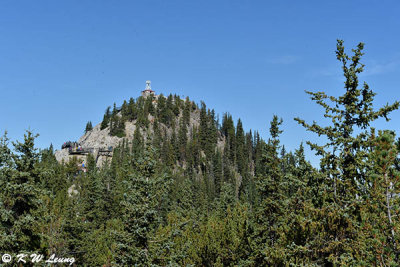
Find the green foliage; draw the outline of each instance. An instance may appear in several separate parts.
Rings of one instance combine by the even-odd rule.
[[[103,117],[103,118],[100,129],[102,130],[108,127],[110,121],[111,115],[111,107],[107,107],[107,108]]]
[[[8,139],[5,134],[0,141],[0,163],[1,169],[0,184],[2,189],[0,195],[0,233],[1,237],[0,242],[0,249],[3,251],[34,251],[40,248],[40,242],[41,238],[38,230],[39,226],[39,215],[43,204],[41,199],[46,192],[40,188],[39,181],[40,176],[36,167],[39,159],[39,155],[34,147],[34,140],[37,136],[28,130],[24,136],[24,142],[13,142],[15,153],[8,148]]]
[[[378,137],[373,138],[372,145],[372,150],[368,157],[368,162],[372,167],[367,176],[367,180],[365,184],[365,191],[361,212],[361,229],[362,233],[357,240],[357,244],[364,249],[358,256],[368,262],[373,262],[385,266],[395,266],[399,261],[399,227],[400,199],[397,197],[400,192],[399,184],[400,180],[400,174],[395,165],[396,158],[398,157],[398,151],[394,142],[395,134],[390,131],[379,131]],[[370,244],[370,246],[365,246],[365,244]]]
[[[373,130],[369,125],[378,118],[383,117],[388,121],[388,114],[399,107],[399,101],[376,110],[373,109],[373,101],[375,94],[365,82],[360,90],[358,76],[364,70],[364,65],[360,62],[364,45],[360,43],[353,51],[354,55],[350,57],[344,50],[343,41],[338,40],[336,53],[337,59],[341,62],[345,81],[344,86],[345,92],[341,97],[328,96],[322,92],[307,92],[316,103],[324,108],[325,112],[324,117],[331,119],[331,125],[323,127],[316,123],[308,124],[302,119],[295,119],[308,130],[327,138],[328,142],[324,146],[309,142],[311,149],[316,150],[316,154],[321,156],[321,173],[326,177],[323,183],[325,193],[322,204],[323,216],[327,222],[324,234],[315,238],[322,239],[316,249],[322,252],[327,261],[336,264],[354,264],[360,256],[354,252],[354,243],[349,240],[357,240],[362,233],[361,209],[363,205],[362,199],[368,194],[365,189],[372,164],[367,160],[373,138]]]
[[[120,138],[125,136],[125,121],[123,117],[121,116],[120,115],[116,107],[116,106],[115,102],[114,105],[111,117],[110,118],[110,135],[120,137]]]
[[[161,215],[161,204],[169,190],[169,177],[164,173],[160,173],[156,171],[155,151],[149,146],[147,146],[142,156],[136,161],[133,169],[122,181],[124,185],[123,196],[121,203],[122,222],[124,226],[123,231],[118,234],[118,252],[116,258],[116,263],[122,265],[147,264],[149,260],[147,252],[149,244],[149,234],[159,220]]]
[[[329,96],[322,92],[307,92],[315,102],[324,108],[323,116],[330,121],[326,126],[295,119],[308,130],[326,138],[326,144],[307,142],[320,158],[320,169],[315,169],[306,159],[303,144],[291,152],[281,143],[282,119],[275,115],[270,122],[270,138],[265,142],[258,132],[246,132],[240,119],[235,124],[231,115],[223,114],[221,126],[214,113],[202,101],[199,107],[187,97],[184,101],[177,95],[141,97],[124,101],[121,107],[107,108],[101,126],[113,136],[125,137],[125,123],[135,124],[134,134],[125,139],[112,151],[112,160],[99,167],[93,154],[86,157],[86,168],[82,170],[82,158],[73,157],[66,163],[57,163],[52,146],[38,152],[34,147],[35,135],[28,131],[23,142],[14,142],[11,150],[6,133],[0,141],[0,251],[13,253],[38,252],[48,257],[52,254],[75,257],[77,265],[92,266],[397,266],[399,261],[400,171],[400,142],[392,131],[376,131],[370,125],[379,118],[388,119],[389,113],[398,108],[399,102],[374,110],[373,105],[374,93],[365,82],[359,89],[358,77],[364,67],[361,63],[363,44],[358,45],[351,56],[345,53],[342,41],[338,41],[336,55],[341,64],[345,78],[344,93],[340,96]],[[93,128],[88,121],[86,132]]]
[[[153,263],[162,266],[169,265],[186,266],[190,265],[201,266],[232,266],[243,265],[250,251],[249,243],[248,228],[249,219],[247,206],[237,204],[232,207],[228,207],[223,216],[213,215],[207,218],[200,224],[188,217],[183,217],[175,212],[171,212],[168,216],[166,225],[158,228],[150,242],[150,251],[153,256]]]
[[[253,244],[253,251],[252,260],[258,265],[277,265],[285,263],[286,252],[288,223],[285,215],[287,210],[287,198],[289,197],[287,193],[287,183],[285,183],[281,167],[281,159],[278,152],[280,147],[279,135],[283,132],[278,128],[282,122],[275,114],[271,123],[270,129],[271,139],[269,139],[267,146],[264,147],[262,163],[265,165],[265,172],[257,177],[256,187],[258,192],[258,202],[255,208],[255,222]],[[274,214],[274,216],[269,216],[269,214]]]
[[[90,121],[88,121],[85,128],[85,133],[86,133],[92,130],[93,129],[92,122]]]

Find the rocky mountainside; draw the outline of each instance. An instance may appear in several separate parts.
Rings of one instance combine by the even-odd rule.
[[[113,108],[107,107],[102,122],[92,127],[88,121],[85,134],[71,147],[67,147],[55,152],[56,159],[60,162],[67,163],[76,157],[79,170],[87,171],[89,155],[93,155],[97,167],[104,167],[106,162],[116,165],[121,163],[127,155],[131,158],[129,164],[136,164],[136,160],[140,159],[146,149],[150,148],[156,152],[159,163],[175,173],[184,173],[186,177],[199,181],[205,181],[211,192],[220,192],[223,181],[230,181],[234,186],[234,191],[237,197],[243,189],[251,186],[251,181],[261,163],[261,152],[266,143],[259,137],[258,132],[245,132],[240,118],[235,126],[231,114],[223,114],[221,123],[215,114],[214,110],[207,108],[204,102],[198,104],[192,101],[187,97],[183,99],[176,95],[163,96],[154,94],[154,92],[145,90],[140,97],[126,101],[119,107],[114,103]]]
[[[102,149],[113,149],[119,146],[123,140],[132,143],[137,129],[144,142],[155,139],[155,130],[160,135],[167,139],[176,138],[177,133],[182,126],[182,121],[185,119],[186,139],[189,140],[193,138],[193,134],[199,129],[201,122],[201,109],[194,103],[188,99],[184,100],[180,99],[178,95],[166,97],[162,95],[157,95],[143,91],[141,96],[135,100],[130,99],[129,104],[125,101],[121,108],[116,108],[114,104],[114,117],[123,122],[123,136],[112,135],[113,122],[111,121],[105,124],[105,119],[83,135],[76,143],[85,151],[90,150],[95,157],[98,167],[102,166],[107,159],[111,159],[111,156],[98,155],[98,151]],[[71,148],[65,148],[55,151],[56,160],[67,163],[72,157],[77,157],[82,163],[86,163],[86,158],[89,153],[71,153]],[[222,150],[225,142],[222,134],[218,132],[217,146]],[[130,108],[137,113],[130,118],[127,118],[126,112]],[[104,118],[113,116],[110,114],[106,114]],[[186,107],[186,118],[183,118]],[[145,104],[150,102],[150,108]],[[110,106],[106,113],[111,111]],[[146,117],[143,124],[143,115]],[[160,99],[162,107],[159,105]],[[131,108],[127,106],[131,104]]]

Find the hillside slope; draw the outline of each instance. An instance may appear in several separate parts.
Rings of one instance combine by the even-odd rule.
[[[83,135],[78,139],[77,144],[84,149],[92,149],[95,155],[99,149],[114,148],[118,147],[123,141],[132,143],[137,129],[145,142],[155,140],[157,134],[166,139],[176,138],[177,132],[183,127],[182,123],[186,107],[185,130],[187,140],[192,140],[194,132],[199,129],[201,122],[201,111],[199,107],[188,98],[184,101],[177,96],[172,96],[166,97],[162,95],[144,94],[135,100],[130,99],[129,103],[136,103],[138,107],[134,107],[135,104],[131,105],[136,111],[138,116],[141,112],[145,119],[134,116],[131,118],[127,118],[124,108],[128,109],[128,102],[125,101],[121,108],[114,108],[115,117],[123,121],[123,136],[112,135],[112,122],[108,122],[106,127],[103,127],[105,119]],[[66,163],[74,157],[78,157],[79,160],[86,164],[86,155],[74,154],[70,154],[68,147],[55,151],[56,159],[60,162],[64,161]],[[217,130],[217,148],[223,149],[225,140],[221,132]],[[108,158],[104,156],[99,156],[96,166],[101,167]],[[164,108],[158,105],[161,98],[162,105],[166,104],[172,106]],[[138,109],[151,109],[148,112]],[[145,103],[150,103],[151,107],[147,107]],[[106,113],[105,117],[113,115]],[[106,112],[111,111],[109,106]]]

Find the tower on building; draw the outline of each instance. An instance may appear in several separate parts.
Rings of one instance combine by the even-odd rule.
[[[142,96],[148,97],[146,96],[150,95],[154,95],[155,93],[156,92],[151,89],[151,82],[152,81],[148,80],[147,79],[146,84],[145,90],[142,91]]]

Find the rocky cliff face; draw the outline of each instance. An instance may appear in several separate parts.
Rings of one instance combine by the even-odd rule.
[[[116,148],[123,139],[119,137],[110,135],[110,131],[109,126],[101,131],[101,123],[98,123],[93,129],[82,136],[78,141],[81,147],[86,149],[89,148],[94,149],[95,152],[99,149],[108,149],[109,147]],[[66,149],[56,150],[55,153],[56,159],[60,162],[64,160],[65,163],[74,156],[69,154],[67,147]],[[136,127],[136,121],[132,122],[126,122],[125,127],[126,139],[131,140],[135,131]],[[97,165],[100,166],[104,163],[106,157],[100,156],[97,161]],[[77,157],[85,163],[86,161],[86,156],[82,156],[78,155]]]
[[[100,123],[93,128],[93,129],[82,136],[77,142],[84,148],[88,148],[99,149],[101,148],[116,147],[119,143],[123,139],[115,136],[110,136],[109,131],[109,127],[108,127],[100,131]],[[55,155],[56,159],[60,162],[64,161],[66,164],[74,155],[70,155],[67,148],[59,150],[55,150]],[[86,156],[76,155],[76,157],[86,163]],[[100,157],[97,164],[100,166],[103,163],[104,159]]]

